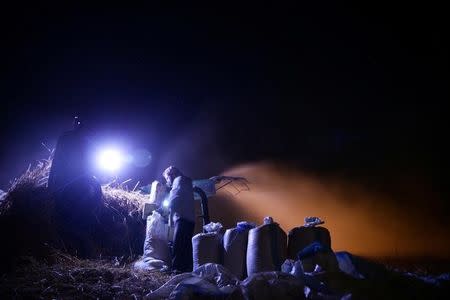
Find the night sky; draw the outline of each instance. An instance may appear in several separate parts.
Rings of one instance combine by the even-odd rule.
[[[425,2],[420,5],[409,2],[313,3],[306,4],[266,6],[261,3],[246,6],[225,4],[221,7],[158,5],[126,7],[109,5],[84,7],[44,5],[35,7],[24,5],[3,10],[2,27],[1,107],[0,188],[7,189],[9,181],[25,170],[28,164],[49,156],[41,142],[53,148],[59,134],[70,129],[73,115],[81,115],[99,144],[113,140],[129,150],[144,148],[152,152],[152,162],[145,168],[128,167],[120,177],[147,182],[156,178],[167,165],[174,164],[194,178],[204,178],[216,175],[239,165],[267,161],[318,176],[333,176],[363,186],[369,190],[390,195],[390,200],[407,209],[429,205],[433,208],[424,218],[446,218],[450,209],[448,201],[448,154],[447,139],[448,113],[444,108],[448,100],[449,66],[448,18],[441,7]],[[448,221],[442,221],[440,226],[449,226]]]

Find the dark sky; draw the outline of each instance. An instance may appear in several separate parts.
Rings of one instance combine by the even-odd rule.
[[[443,8],[427,2],[417,5],[407,2],[364,1],[364,3],[327,3],[266,6],[262,4],[215,7],[162,6],[158,5],[126,7],[109,5],[84,7],[43,5],[14,7],[3,11],[2,23],[1,106],[0,188],[6,188],[9,180],[18,175],[33,161],[48,156],[41,142],[53,147],[59,134],[70,128],[73,115],[80,114],[100,142],[108,138],[126,144],[127,149],[146,148],[153,154],[153,161],[146,169],[128,169],[122,176],[145,180],[154,179],[168,164],[175,163],[194,178],[209,177],[241,163],[265,160],[275,161],[315,173],[332,173],[354,179],[374,188],[391,190],[398,175],[407,173],[431,184],[442,196],[440,201],[447,204],[448,150],[446,146],[448,115],[444,108],[448,98],[449,66],[448,21]]]

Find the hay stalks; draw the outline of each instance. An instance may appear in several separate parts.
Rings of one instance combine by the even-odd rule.
[[[30,165],[22,175],[12,181],[5,198],[0,203],[0,224],[6,225],[0,230],[0,234],[14,236],[7,228],[13,226],[16,233],[20,231],[24,236],[39,237],[37,244],[48,241],[60,241],[62,237],[56,236],[59,227],[55,227],[55,199],[46,189],[51,166],[51,159],[46,159],[37,162],[34,166]],[[148,197],[136,191],[128,191],[123,183],[118,185],[110,184],[102,186],[103,198],[103,206],[94,213],[97,222],[93,231],[98,232],[104,232],[99,237],[89,240],[100,253],[106,256],[121,256],[134,257],[141,252],[145,231],[145,224],[141,216],[141,210]],[[24,244],[12,242],[10,254],[14,255],[17,251],[16,247],[30,246],[28,242]],[[29,252],[34,253],[34,247]],[[64,244],[58,248],[65,248]]]
[[[51,166],[52,162],[51,158],[40,160],[36,164],[32,169],[32,165],[30,164],[26,171],[19,177],[14,179],[11,183],[10,187],[8,190],[9,193],[19,189],[30,188],[34,188],[45,187],[47,184]]]

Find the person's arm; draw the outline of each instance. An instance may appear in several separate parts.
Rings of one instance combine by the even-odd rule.
[[[170,190],[168,198],[167,197],[168,202],[169,220],[169,227],[171,227],[174,225],[173,222],[174,214],[176,213],[177,209],[176,207],[179,196],[180,184],[180,177],[176,177],[173,182],[171,190]]]

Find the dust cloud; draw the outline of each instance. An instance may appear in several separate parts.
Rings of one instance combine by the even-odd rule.
[[[325,226],[330,230],[332,238],[332,246],[335,251],[345,250],[360,255],[375,257],[422,257],[449,258],[450,249],[448,239],[449,231],[424,215],[420,208],[406,205],[385,194],[367,189],[368,188],[338,177],[322,177],[305,174],[285,166],[268,163],[258,163],[239,166],[225,171],[226,175],[247,177],[249,184],[249,191],[242,185],[229,186],[219,191],[217,196],[211,199],[210,206],[212,220],[222,222],[228,228],[234,226],[237,221],[246,220],[261,224],[264,216],[272,216],[286,232],[295,227],[304,224],[304,216],[317,216],[325,220]]]

